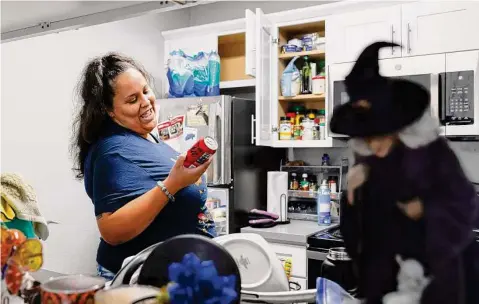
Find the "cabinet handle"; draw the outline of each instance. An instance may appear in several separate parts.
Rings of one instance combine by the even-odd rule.
[[[251,144],[255,144],[256,137],[255,136],[255,125],[256,119],[255,121],[254,115],[251,115]]]
[[[409,55],[411,51],[410,37],[411,31],[411,30],[409,22],[407,25],[407,49]]]
[[[394,27],[395,26],[391,25],[391,43],[394,43],[394,33],[395,35]],[[394,55],[395,49],[394,51],[394,46],[391,46],[391,54]]]

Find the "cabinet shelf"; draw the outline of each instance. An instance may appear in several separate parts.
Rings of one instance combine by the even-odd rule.
[[[245,80],[241,80],[221,81],[220,84],[220,89],[238,88],[241,87],[254,87],[256,82],[256,80],[254,79],[246,79]]]
[[[299,95],[291,97],[279,96],[279,101],[324,101],[325,97],[325,94],[306,94],[302,95]]]
[[[333,140],[330,138],[322,140],[278,140],[274,143],[274,147],[283,148],[311,148],[332,147],[333,145]]]
[[[301,56],[299,57],[306,56],[307,56],[311,58],[312,59],[324,59],[325,57],[325,51],[323,50],[314,50],[310,51],[294,52],[289,53],[285,53],[279,54],[279,59],[287,60],[290,59],[294,58],[296,56]]]
[[[294,190],[288,190],[288,195],[290,198],[294,198],[313,199],[317,199],[318,195],[318,192],[316,191],[312,191]],[[332,192],[331,194],[330,192],[331,200],[339,200],[340,194],[336,192]]]

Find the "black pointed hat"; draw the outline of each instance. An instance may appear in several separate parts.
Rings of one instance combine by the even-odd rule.
[[[352,137],[364,137],[385,135],[397,132],[420,118],[429,105],[430,99],[429,93],[423,86],[406,80],[382,77],[379,73],[379,50],[384,47],[391,47],[400,45],[387,42],[376,42],[365,48],[358,58],[350,73],[345,79],[346,90],[349,96],[348,102],[335,108],[330,123],[330,129],[333,133],[348,135]]]

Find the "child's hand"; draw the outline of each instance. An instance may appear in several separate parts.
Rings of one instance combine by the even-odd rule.
[[[354,191],[364,183],[367,179],[368,171],[368,167],[363,164],[359,164],[354,166],[349,170],[347,178],[347,183],[348,201],[352,206],[354,199]]]
[[[418,198],[416,198],[412,200],[404,203],[400,202],[396,203],[401,211],[412,220],[418,220],[422,217],[424,210],[422,201]]]

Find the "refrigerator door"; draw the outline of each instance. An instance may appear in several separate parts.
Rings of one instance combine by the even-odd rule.
[[[212,163],[206,173],[208,186],[219,185],[226,185],[231,183],[231,112],[231,96],[214,96],[207,97],[160,99],[156,101],[159,125],[163,122],[171,120],[178,116],[184,116],[184,124],[183,135],[174,139],[166,139],[165,142],[181,153],[185,152],[202,137],[209,136],[213,137],[218,143],[218,148],[213,158]]]
[[[223,235],[229,234],[230,209],[229,190],[228,188],[216,188],[208,187],[208,196],[206,204],[215,222],[217,234],[218,236]]]

